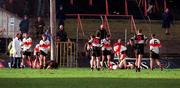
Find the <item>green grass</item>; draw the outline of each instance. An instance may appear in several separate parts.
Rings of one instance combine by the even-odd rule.
[[[112,70],[94,71],[90,71],[90,69],[84,68],[60,68],[62,69],[55,70],[51,70],[23,69],[0,69],[0,88],[121,88],[171,88],[179,88],[180,82],[180,69],[166,69],[163,71],[158,70],[158,69],[153,71],[149,70],[143,70],[139,73],[137,73],[133,70]]]

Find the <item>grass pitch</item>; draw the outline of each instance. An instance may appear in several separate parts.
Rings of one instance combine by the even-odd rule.
[[[158,69],[153,71],[149,70],[143,70],[139,73],[138,73],[133,70],[113,70],[93,71],[89,70],[91,69],[85,68],[61,68],[57,70],[48,70],[28,69],[0,69],[0,88],[179,88],[180,84],[180,69],[166,69],[163,71],[158,70]]]

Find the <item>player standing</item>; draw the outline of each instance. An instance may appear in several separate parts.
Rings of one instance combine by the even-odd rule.
[[[102,65],[101,65],[103,68],[104,64],[105,58],[107,58],[107,62],[108,68],[110,66],[111,56],[112,52],[112,48],[110,42],[110,35],[107,35],[106,38],[101,40],[102,49],[101,47],[102,51]]]
[[[91,62],[91,69],[94,70],[92,69],[97,68],[98,72],[100,69],[100,63],[101,49],[101,41],[99,35],[96,35],[96,37],[90,39],[89,42],[90,43],[92,44],[92,54],[90,64]],[[92,66],[93,66],[93,67],[92,68]]]
[[[40,60],[40,65],[41,69],[45,67],[46,63],[46,56],[47,56],[50,49],[50,42],[45,35],[42,35],[42,41],[41,39],[39,45],[40,43],[39,51],[40,49],[40,59],[39,62]]]
[[[155,38],[155,34],[152,34],[151,37],[152,38],[149,43],[150,45],[150,67],[153,71],[154,63],[155,61],[156,63],[159,67],[159,69],[160,67],[162,71],[162,67],[161,64],[159,60],[159,58],[160,60],[159,55],[161,44],[159,39]]]
[[[138,33],[133,37],[130,39],[134,41],[135,47],[134,45],[135,50],[135,54],[136,58],[135,65],[136,72],[140,72],[140,68],[141,62],[142,56],[143,58],[145,44],[147,37],[144,37],[146,36],[142,34],[142,30],[138,30]]]
[[[25,59],[28,58],[28,61],[31,68],[32,68],[31,53],[32,55],[32,38],[28,35],[30,34],[24,33],[23,36],[24,37],[22,43],[23,41],[22,45],[22,49],[23,51],[22,58],[21,67],[23,68],[25,65]]]

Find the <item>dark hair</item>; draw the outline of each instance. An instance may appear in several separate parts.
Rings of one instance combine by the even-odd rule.
[[[142,29],[137,30],[140,32],[138,33],[142,33]]]
[[[152,37],[155,37],[157,35],[153,34],[152,33]]]
[[[110,37],[109,33],[106,37]]]

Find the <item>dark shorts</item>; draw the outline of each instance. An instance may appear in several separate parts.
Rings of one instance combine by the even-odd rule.
[[[47,56],[47,53],[43,52],[45,51],[40,50],[40,55]]]
[[[101,48],[99,47],[93,47],[92,54],[92,56],[96,57],[100,57],[101,55]]]
[[[155,59],[159,59],[159,54],[156,53],[152,51],[150,51],[150,58]]]
[[[27,56],[31,56],[32,53],[28,51],[24,51],[23,54],[23,55]]]
[[[36,54],[34,55],[39,56],[40,54],[40,52],[36,52]]]
[[[106,50],[106,49],[102,51],[102,55],[106,56],[107,55],[111,55],[111,50]]]
[[[144,44],[136,44],[135,47],[135,52],[137,55],[140,54],[144,54]]]
[[[126,54],[126,51],[122,51],[121,54]]]
[[[162,26],[162,28],[170,28],[170,23],[163,23]]]

